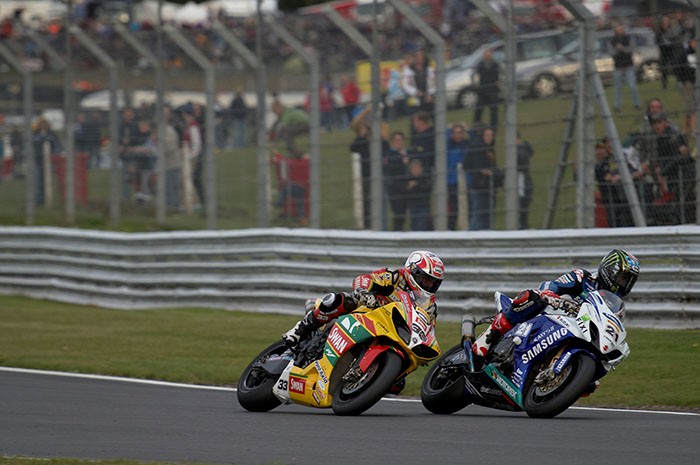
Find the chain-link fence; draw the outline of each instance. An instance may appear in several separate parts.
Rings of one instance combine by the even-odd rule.
[[[696,223],[696,63],[694,54],[697,12],[693,2],[562,1],[558,2],[430,2],[378,1],[378,13],[321,6],[289,14],[271,13],[241,17],[210,8],[199,21],[194,10],[187,19],[163,16],[166,26],[134,14],[129,21],[77,18],[73,14],[38,23],[11,16],[0,21],[0,101],[2,148],[0,219],[6,224],[46,224],[151,229],[239,228],[275,226],[402,230],[601,227]]]

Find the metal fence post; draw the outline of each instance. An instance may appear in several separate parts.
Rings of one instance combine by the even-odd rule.
[[[163,97],[162,66],[158,57],[149,50],[120,23],[114,23],[113,26],[116,33],[142,57],[146,59],[154,68],[156,72],[156,113],[157,137],[159,150],[156,159],[156,171],[157,175],[156,192],[156,222],[162,226],[165,222],[166,213],[165,192],[165,156],[163,150],[165,138],[165,123],[163,117]]]
[[[381,119],[373,117],[371,118],[370,163],[371,172],[370,193],[372,213],[370,212],[371,225],[364,224],[365,215],[359,217],[360,228],[371,228],[381,231],[384,205],[383,198],[383,177],[381,161],[382,157],[381,128]],[[370,84],[372,105],[379,101],[380,84],[379,79],[379,59],[372,44],[363,36],[361,32],[341,16],[335,9],[327,5],[322,9],[326,15],[354,44],[358,46],[371,61],[371,80]],[[373,116],[377,110],[373,108]],[[360,193],[364,195],[360,189]]]
[[[118,138],[118,117],[117,88],[118,84],[117,71],[118,71],[116,62],[80,29],[76,26],[72,26],[70,30],[70,34],[74,35],[78,42],[90,52],[94,56],[108,69],[110,82],[110,106],[109,127],[111,171],[110,176],[110,221],[113,226],[119,224],[120,218],[120,193],[121,187],[120,182],[121,178],[120,165],[117,149],[119,143]]]
[[[23,139],[26,167],[25,178],[26,182],[25,201],[25,223],[28,225],[33,225],[35,221],[36,199],[35,191],[36,187],[36,170],[32,131],[33,103],[33,81],[32,74],[11,51],[6,45],[0,42],[0,56],[23,77],[23,105],[24,127]]]
[[[303,44],[295,38],[281,25],[269,17],[267,23],[276,35],[291,47],[309,65],[311,74],[310,81],[310,153],[311,160],[310,167],[310,226],[314,228],[320,228],[320,154],[319,150],[320,122],[319,94],[320,84],[320,66],[318,56],[315,50],[311,51],[306,50]]]
[[[583,23],[583,37],[581,41],[585,52],[581,54],[582,60],[581,66],[584,70],[585,80],[585,88],[590,92],[583,92],[583,95],[594,94],[598,102],[605,125],[607,134],[613,145],[613,152],[616,159],[622,180],[624,192],[631,209],[635,225],[639,227],[645,226],[646,222],[628,166],[623,153],[618,133],[612,117],[600,77],[594,64],[595,36],[595,22],[596,18],[590,10],[579,2],[568,0],[560,0],[561,4]],[[584,167],[583,176],[586,188],[583,197],[583,210],[578,213],[584,216],[579,221],[583,227],[594,227],[593,202],[593,170],[591,153],[594,139],[592,123],[593,113],[592,109],[587,109],[588,124],[584,130],[586,136],[584,151],[588,156],[584,159],[590,162]],[[586,105],[592,105],[591,99],[586,99]]]
[[[435,59],[436,63],[435,78],[436,85],[435,110],[435,163],[434,172],[438,181],[435,186],[434,192],[436,200],[435,230],[447,230],[447,155],[446,150],[447,146],[446,97],[445,66],[445,40],[436,32],[402,0],[387,0],[435,47]]]
[[[213,28],[224,40],[230,46],[241,56],[249,68],[255,70],[258,76],[256,80],[257,115],[256,123],[257,127],[258,193],[258,227],[267,227],[269,223],[268,203],[266,197],[266,187],[269,175],[269,168],[266,139],[265,116],[267,107],[265,98],[266,72],[262,58],[249,50],[244,43],[233,34],[218,19],[213,22]],[[262,25],[260,20],[255,28],[259,30]]]
[[[505,65],[505,92],[506,96],[505,103],[505,180],[504,184],[505,202],[505,227],[509,230],[517,229],[519,214],[519,208],[517,182],[517,145],[516,141],[517,131],[517,87],[515,77],[515,32],[512,19],[513,10],[512,1],[508,1],[508,14],[506,19],[485,0],[473,0],[474,5],[488,17],[505,35],[506,54]]]
[[[216,229],[217,218],[216,205],[216,182],[214,153],[213,149],[215,141],[214,135],[215,125],[214,98],[215,89],[214,66],[182,33],[173,26],[169,24],[163,27],[163,31],[168,35],[170,39],[202,68],[205,73],[206,116],[204,164],[205,180],[205,204],[207,224],[207,229]]]

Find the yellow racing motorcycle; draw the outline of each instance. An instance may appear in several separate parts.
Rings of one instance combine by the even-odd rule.
[[[396,384],[421,365],[426,365],[441,355],[432,320],[420,304],[421,300],[417,292],[398,290],[392,302],[375,309],[363,307],[328,323],[322,328],[316,330],[293,350],[289,349],[283,340],[279,340],[262,351],[243,371],[237,389],[238,402],[247,410],[257,412],[269,411],[280,405],[293,403],[318,408],[332,408],[338,415],[359,415],[377,403]]]

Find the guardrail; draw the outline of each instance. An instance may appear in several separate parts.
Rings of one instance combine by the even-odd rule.
[[[537,286],[542,280],[553,279],[576,266],[595,270],[600,259],[612,248],[622,247],[639,257],[643,272],[627,304],[628,325],[640,327],[700,328],[700,226],[666,227],[575,230],[393,233],[385,232],[296,229],[251,229],[247,230],[145,233],[121,233],[44,227],[0,227],[0,292],[119,309],[167,307],[202,307],[302,314],[304,299],[333,290],[348,290],[355,275],[385,266],[400,266],[412,250],[427,249],[436,252],[446,264],[446,280],[439,292],[440,318],[455,319],[466,310],[482,316],[493,312],[492,292],[499,290],[513,296],[522,289]]]

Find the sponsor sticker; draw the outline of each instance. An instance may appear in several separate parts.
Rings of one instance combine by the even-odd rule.
[[[289,376],[289,391],[300,394],[304,394],[305,390],[306,380],[302,378],[299,378],[295,376]]]

